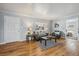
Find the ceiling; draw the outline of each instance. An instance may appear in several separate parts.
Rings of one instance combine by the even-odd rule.
[[[48,19],[48,20],[51,19],[53,19],[51,20],[55,19],[66,16],[70,15],[74,15],[79,14],[79,4],[77,3],[34,3],[36,4],[32,3],[12,3],[6,4],[8,3],[4,4],[0,4],[0,10],[4,11],[9,12],[20,14],[30,16],[35,18]]]

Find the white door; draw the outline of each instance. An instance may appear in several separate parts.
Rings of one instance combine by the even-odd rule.
[[[20,19],[18,17],[8,16],[4,16],[4,40],[6,43],[11,42],[17,41],[20,40]]]

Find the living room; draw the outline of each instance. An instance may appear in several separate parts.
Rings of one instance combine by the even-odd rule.
[[[67,4],[63,3],[54,3],[56,4],[50,3],[35,3],[37,4],[33,3],[23,3],[23,4],[21,3],[17,4],[19,3],[11,4],[13,3],[8,4],[6,3],[2,3],[4,4],[0,4],[0,47],[1,47],[0,51],[0,55],[12,55],[13,57],[13,55],[17,56],[15,55],[32,56],[54,56],[54,55],[56,56],[79,55],[78,48],[78,43],[79,29],[78,25],[79,21],[78,17],[79,19],[78,13],[79,7],[78,9],[79,4],[71,3],[72,4],[65,3]]]

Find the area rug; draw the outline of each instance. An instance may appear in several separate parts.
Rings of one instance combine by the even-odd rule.
[[[38,42],[40,48],[44,49],[48,49],[54,47],[58,45],[63,45],[63,43],[59,42],[54,43],[56,42],[52,40],[48,40],[47,43],[46,47],[45,45],[45,41],[43,39],[42,43]]]

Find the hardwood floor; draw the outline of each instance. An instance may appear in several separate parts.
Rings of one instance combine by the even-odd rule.
[[[0,55],[3,56],[73,56],[77,55],[75,56],[79,55],[79,41],[77,40],[70,40],[72,39],[67,40],[69,39],[65,40],[61,39],[57,41],[61,43],[62,44],[59,44],[54,47],[48,49],[44,49],[43,51],[43,49],[39,47],[38,43],[33,41],[25,42],[15,42],[2,45],[0,45]]]

